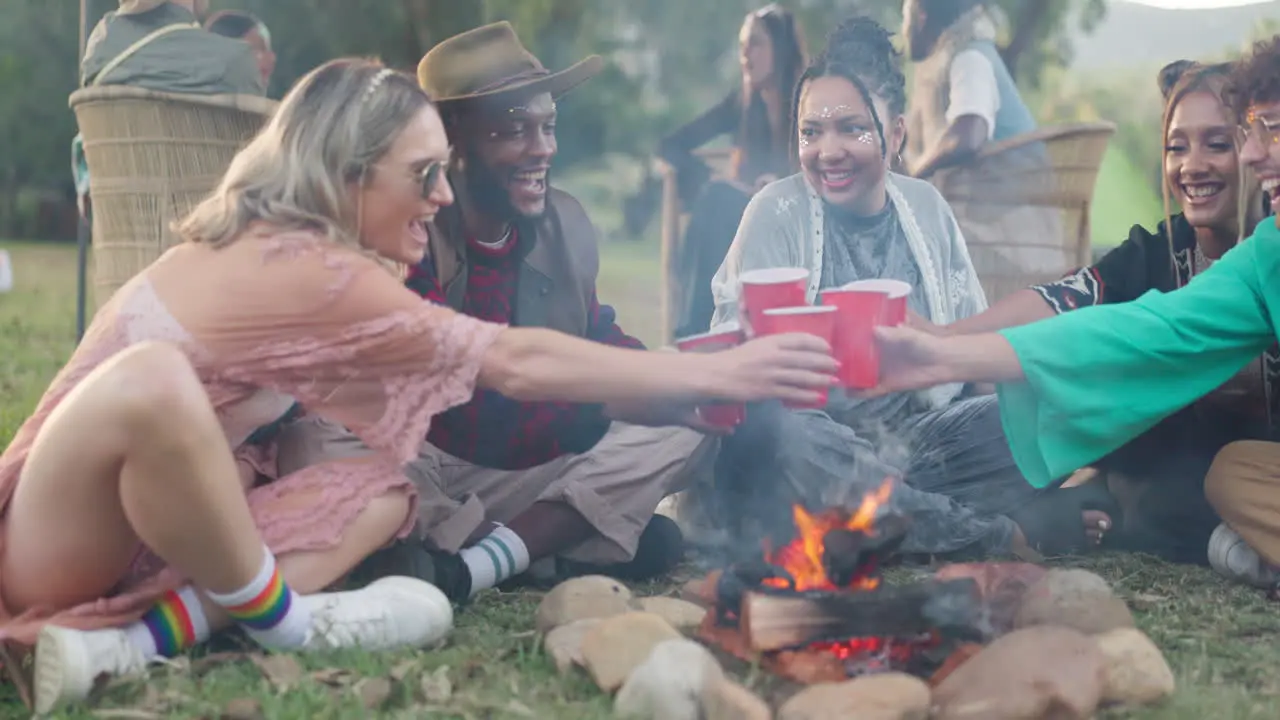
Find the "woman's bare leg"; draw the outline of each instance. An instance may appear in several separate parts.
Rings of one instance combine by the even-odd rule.
[[[233,458],[201,382],[179,350],[160,344],[146,344],[125,351],[90,374],[47,421],[37,439],[8,511],[3,566],[5,602],[16,611],[42,604],[61,609],[104,596],[121,577],[141,542],[225,607],[276,597],[259,615],[235,614],[256,639],[288,647],[361,645],[372,649],[432,643],[451,628],[453,614],[443,593],[416,579],[390,578],[359,593],[317,596],[316,604],[301,601],[281,578],[252,520]],[[126,628],[84,632],[46,625],[37,646],[35,704],[38,713],[85,696],[100,673],[118,674],[138,671],[149,657],[133,631],[147,635],[150,625],[138,623]],[[294,560],[302,577],[331,582],[379,537],[384,542],[392,533],[386,516],[397,514],[395,528],[403,524],[406,499],[390,497],[375,504],[341,546],[321,558],[303,554]]]
[[[10,609],[20,610],[37,605],[67,607],[103,596],[121,577],[142,541],[162,558],[214,593],[231,591],[249,583],[261,565],[263,548],[247,505],[232,455],[201,382],[179,350],[163,344],[142,344],[123,351],[88,375],[49,417],[31,451],[7,513],[6,544],[3,560],[4,598]]]
[[[393,540],[396,533],[403,525],[410,506],[408,492],[396,490],[374,499],[345,530],[339,545],[320,551],[307,551],[286,553],[277,558],[280,570],[286,582],[298,592],[304,594],[321,592],[342,578],[360,562],[375,551]],[[230,626],[231,620],[222,609],[202,594],[201,603],[212,631],[216,631]]]

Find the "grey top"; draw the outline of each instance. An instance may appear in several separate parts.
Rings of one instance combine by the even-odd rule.
[[[805,296],[813,304],[820,289],[835,285],[828,282],[828,262],[825,256],[832,251],[849,254],[840,266],[865,277],[880,277],[869,268],[855,269],[851,251],[841,248],[859,243],[832,242],[828,206],[800,173],[771,183],[753,196],[743,215],[735,240],[711,284],[716,306],[712,328],[737,320],[741,273],[759,268],[800,267],[810,271],[810,282]],[[899,265],[905,273],[913,266],[920,275],[909,304],[919,314],[937,324],[947,324],[986,310],[987,304],[961,232],[950,208],[935,187],[924,181],[889,173],[885,185],[893,215],[882,219],[884,226],[894,228],[893,240],[876,239],[893,252],[904,250],[912,265]],[[964,387],[954,383],[912,393],[927,408],[945,408]]]
[[[102,84],[125,85],[162,92],[185,94],[242,94],[265,95],[265,88],[251,48],[243,41],[214,34],[197,27],[175,31],[155,38],[124,60],[105,77]],[[197,23],[195,15],[185,8],[167,3],[142,14],[121,16],[114,12],[107,13],[94,29],[88,41],[81,67],[82,85],[88,86],[106,65],[136,42],[158,29],[169,25]]]
[[[894,279],[906,282],[913,288],[908,300],[909,308],[924,317],[929,313],[918,264],[912,255],[894,203],[887,202],[882,211],[870,216],[859,216],[828,206],[824,219],[826,250],[823,255],[820,288],[839,287],[852,281],[872,279]],[[911,393],[897,393],[867,400],[860,400],[841,393],[833,393],[826,410],[832,417],[864,434],[878,436],[887,427],[894,427],[909,415],[924,409]]]

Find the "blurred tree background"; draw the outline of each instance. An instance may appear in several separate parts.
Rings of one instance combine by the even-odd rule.
[[[564,102],[558,171],[562,176],[595,173],[609,180],[581,190],[596,206],[607,205],[621,217],[622,197],[653,185],[648,158],[662,135],[716,102],[737,82],[737,32],[744,14],[759,7],[759,0],[297,0],[213,0],[213,9],[234,7],[256,13],[271,29],[279,62],[270,93],[277,98],[297,77],[329,58],[344,55],[378,55],[392,65],[412,72],[423,52],[441,39],[484,22],[509,19],[533,52],[552,70],[564,67],[591,52],[608,58],[607,71]],[[71,193],[69,143],[77,128],[65,100],[77,84],[79,4],[68,0],[0,0],[0,229],[0,237],[74,237],[74,225],[63,218]],[[1151,72],[1122,78],[1075,77],[1065,70],[1072,57],[1072,39],[1090,31],[1107,13],[1107,0],[995,0],[1003,17],[1003,53],[1041,120],[1055,123],[1102,116],[1122,125],[1116,142],[1150,193],[1157,178],[1159,105]],[[798,14],[811,51],[821,48],[824,35],[838,20],[855,13],[869,14],[895,30],[900,24],[901,0],[790,0],[782,3]],[[117,0],[89,0],[91,26]],[[605,229],[622,224],[605,219]]]

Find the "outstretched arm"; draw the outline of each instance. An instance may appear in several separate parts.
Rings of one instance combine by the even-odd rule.
[[[777,336],[753,341],[736,349],[714,354],[685,354],[621,349],[543,329],[513,328],[501,332],[482,357],[477,383],[519,400],[555,399],[576,402],[622,403],[666,398],[674,400],[708,398],[747,401],[775,398],[800,402],[816,400],[816,391],[833,383],[837,365],[824,341],[808,335]]]

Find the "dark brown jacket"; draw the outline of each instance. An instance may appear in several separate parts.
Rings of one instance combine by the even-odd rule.
[[[597,233],[581,204],[569,194],[554,188],[549,188],[547,212],[539,219],[521,224],[517,229],[522,257],[513,308],[513,325],[529,327],[547,327],[580,337],[589,337],[599,262]],[[451,307],[461,311],[465,297],[469,267],[461,214],[456,206],[443,210],[430,229],[430,251],[435,263],[439,283]]]

